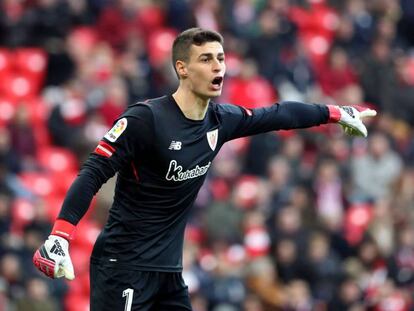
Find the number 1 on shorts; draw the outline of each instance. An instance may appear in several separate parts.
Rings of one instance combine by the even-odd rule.
[[[123,291],[122,297],[126,297],[126,300],[125,307],[124,311],[131,311],[133,296],[134,289],[128,288]]]

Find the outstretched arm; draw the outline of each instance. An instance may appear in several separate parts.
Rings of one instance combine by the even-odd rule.
[[[369,110],[362,112],[353,107],[344,107],[329,105],[308,104],[299,102],[286,101],[268,107],[253,109],[246,109],[242,107],[233,105],[218,105],[218,109],[223,119],[223,124],[226,130],[228,140],[240,137],[253,135],[265,132],[284,129],[285,130],[310,127],[328,123],[339,123],[346,129],[347,134],[366,136],[366,129],[361,120],[363,117],[375,115],[375,111]]]

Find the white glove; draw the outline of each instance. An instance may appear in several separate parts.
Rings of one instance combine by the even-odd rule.
[[[68,250],[69,244],[68,240],[58,236],[54,235],[50,235],[43,245],[36,251],[33,257],[33,262],[36,267],[47,276],[51,278],[59,278],[64,277],[69,280],[73,280],[75,278],[73,265]]]
[[[376,111],[371,109],[354,106],[329,106],[330,113],[334,115],[331,116],[331,120],[339,123],[347,134],[354,136],[360,136],[367,137],[367,130],[365,126],[362,121],[363,118],[368,117],[374,117],[377,113]]]

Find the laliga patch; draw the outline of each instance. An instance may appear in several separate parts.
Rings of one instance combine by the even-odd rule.
[[[127,119],[125,118],[121,118],[123,119],[118,120],[116,124],[114,125],[110,131],[108,131],[104,137],[105,138],[111,142],[115,142],[120,136],[123,133],[127,126]]]

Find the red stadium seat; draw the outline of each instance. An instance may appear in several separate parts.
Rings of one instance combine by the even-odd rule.
[[[315,68],[326,62],[326,60],[331,44],[330,40],[326,37],[318,34],[304,34],[299,37],[306,53],[309,57],[312,64]]]
[[[47,210],[48,217],[51,222],[55,221],[61,209],[66,193],[57,192],[53,191],[50,195],[44,198],[46,200]],[[91,203],[87,213],[85,215],[79,225],[79,226],[83,226],[81,224],[89,219],[90,215],[93,211],[95,205],[96,199],[94,198]],[[89,233],[88,236],[88,241],[83,242],[90,248],[92,240],[96,239],[97,232],[93,234]],[[80,229],[81,234],[85,233]],[[75,231],[78,232],[79,228]],[[94,231],[89,231],[92,232]]]
[[[64,195],[60,194],[54,194],[54,193],[50,195],[46,197],[45,197],[47,213],[49,220],[53,223],[56,219],[61,209],[63,201],[64,201]]]
[[[36,142],[36,146],[39,148],[46,148],[50,146],[51,144],[51,137],[49,132],[45,124],[44,123],[38,126],[33,126],[33,128],[34,138]]]
[[[238,155],[242,156],[247,150],[250,144],[250,137],[241,137],[236,139],[235,139],[228,142],[228,144],[232,150],[236,152]]]
[[[230,186],[228,182],[224,179],[220,178],[220,179],[215,178],[217,179],[213,179],[210,183],[210,190],[215,201],[223,201],[228,199],[230,195]]]
[[[50,108],[46,102],[40,97],[35,97],[29,98],[29,99],[21,103],[25,104],[29,111],[30,115],[30,120],[33,126],[45,125],[45,123],[47,120],[49,116]]]
[[[149,39],[148,44],[149,56],[150,62],[152,66],[158,67],[163,64],[168,60],[169,62],[172,44],[177,34],[175,30],[167,28],[163,28],[165,29],[160,29],[153,32]]]
[[[54,181],[54,182],[56,193],[63,194],[65,194],[75,179],[78,173],[77,171],[73,170],[67,170],[69,171],[58,172],[54,172],[51,177]]]
[[[38,90],[34,86],[29,78],[25,75],[13,72],[14,73],[4,74],[0,79],[0,83],[1,93],[5,96],[11,99],[16,102],[32,98],[37,95]]]
[[[13,118],[15,114],[16,110],[16,108],[12,100],[5,98],[0,98],[0,112],[1,110],[0,117],[0,127],[7,125]]]
[[[95,29],[91,27],[85,27],[83,26],[72,29],[68,37],[68,41],[73,53],[76,59],[84,59],[87,54],[91,53],[98,41],[98,37],[97,33]]]
[[[257,227],[253,228],[250,228],[246,230],[244,237],[244,247],[249,258],[260,257],[269,253],[270,247],[270,238],[268,233],[265,228],[261,227]]]
[[[18,176],[24,187],[25,187],[36,195],[43,197],[47,197],[53,193],[55,187],[53,181],[50,174],[45,173],[33,172],[23,172]]]
[[[1,48],[0,49],[0,76],[2,76],[5,74],[10,73],[13,68],[13,60],[11,51],[7,49]]]
[[[259,179],[254,176],[245,175],[240,177],[235,186],[234,191],[234,196],[235,204],[240,208],[244,209],[248,209],[253,207],[259,202],[260,186]]]
[[[87,252],[90,253],[95,242],[101,230],[100,226],[94,222],[84,219],[76,226],[75,236],[72,245],[81,248]]]
[[[344,225],[345,233],[345,237],[351,245],[356,245],[360,242],[363,237],[366,230],[371,220],[373,215],[372,211],[372,207],[370,204],[366,204],[360,203],[362,204],[354,204],[349,207],[346,212],[345,217]]]
[[[338,15],[336,11],[324,3],[326,1],[314,1],[308,10],[298,6],[292,6],[289,13],[289,18],[299,27],[299,39],[304,49],[305,53],[309,56],[312,63],[315,67],[319,66],[324,60],[333,40],[336,29],[338,25]]]
[[[232,78],[227,81],[227,98],[229,102],[242,106],[246,108],[250,109],[268,106],[276,102],[277,102],[277,95],[272,85],[265,79],[261,77],[256,75],[247,80],[243,78],[239,77]]]
[[[195,244],[201,244],[201,242],[203,242],[205,238],[204,234],[201,229],[195,226],[191,225],[187,225],[185,231],[185,240],[193,242]]]
[[[73,265],[76,267],[75,275],[80,275],[84,273],[88,273],[89,269],[89,263],[90,259],[91,251],[88,251],[83,248],[78,246],[73,243],[71,243],[70,254]],[[75,234],[75,239],[76,237],[76,232]]]
[[[16,101],[33,97],[38,94],[43,84],[47,61],[46,53],[42,49],[34,48],[21,48],[14,51],[4,49],[0,49],[0,94],[11,98]]]
[[[20,48],[14,53],[16,70],[22,75],[26,77],[34,90],[35,93],[38,93],[43,85],[46,70],[47,62],[47,55],[43,49],[37,48]]]
[[[33,204],[28,200],[22,198],[18,198],[13,201],[12,208],[12,231],[17,234],[21,233],[23,227],[29,223],[34,219],[35,213],[35,208]]]
[[[44,168],[51,172],[56,173],[60,173],[74,171],[78,171],[78,161],[76,157],[72,152],[67,149],[59,147],[47,147],[43,148],[40,148],[38,152],[37,159],[40,165]]]
[[[233,77],[239,75],[239,74],[241,70],[243,60],[242,59],[239,55],[230,51],[231,52],[226,53],[226,76],[229,77]]]
[[[138,13],[138,18],[141,30],[142,28],[144,33],[148,35],[155,30],[160,28],[164,26],[165,22],[165,20],[164,11],[158,6],[145,6],[139,10]]]
[[[86,298],[82,295],[74,295],[68,294],[65,298],[65,310],[68,311],[88,311],[90,310],[89,305],[89,298]],[[71,282],[75,282],[76,278],[74,281]]]

